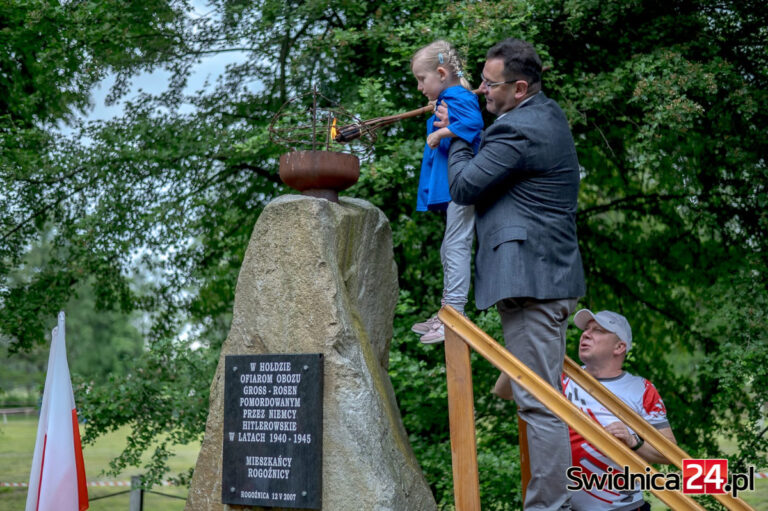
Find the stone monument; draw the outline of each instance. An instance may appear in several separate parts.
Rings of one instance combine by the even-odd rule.
[[[211,386],[210,407],[205,436],[195,470],[186,507],[187,511],[246,509],[222,504],[223,381],[224,361],[226,355],[309,353],[321,353],[324,359],[323,403],[322,509],[329,511],[427,511],[436,510],[436,504],[410,446],[387,372],[393,319],[398,290],[389,223],[381,211],[361,199],[341,198],[339,203],[305,196],[284,195],[269,203],[257,221],[242,266],[237,285],[231,330],[222,348],[220,362]]]

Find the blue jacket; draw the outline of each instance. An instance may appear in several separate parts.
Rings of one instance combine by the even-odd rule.
[[[436,149],[432,149],[425,143],[417,196],[417,211],[444,211],[451,200],[448,182],[448,155],[452,138],[443,138]],[[476,151],[479,146],[483,123],[477,96],[470,91],[460,86],[453,86],[444,90],[437,99],[438,105],[444,100],[448,106],[450,124],[449,129],[459,138],[467,142]],[[433,124],[437,119],[434,113],[427,121],[427,136],[437,130]]]

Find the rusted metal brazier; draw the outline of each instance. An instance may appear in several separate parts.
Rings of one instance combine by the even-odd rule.
[[[360,167],[359,158],[352,154],[331,151],[304,150],[285,153],[280,157],[279,166],[279,174],[282,181],[287,185],[305,195],[329,200],[338,203],[338,192],[348,188],[358,181],[360,173]]]
[[[279,161],[279,176],[286,185],[306,195],[338,202],[338,192],[349,188],[358,181],[360,174],[360,159],[371,154],[376,131],[366,129],[360,125],[360,120],[314,88],[309,92],[292,98],[285,102],[273,118],[268,129],[272,143],[288,148],[289,152],[282,154]],[[356,136],[338,137],[337,124],[345,129],[344,133],[348,135],[354,131]]]

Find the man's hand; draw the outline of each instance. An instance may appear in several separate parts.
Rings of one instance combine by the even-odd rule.
[[[448,110],[447,105],[444,100],[440,104],[436,106],[435,110],[435,114],[438,120],[433,123],[434,127],[441,128],[449,126],[450,122],[448,114]]]
[[[513,400],[513,393],[511,385],[511,381],[509,377],[505,373],[501,372],[491,392],[501,398],[507,400]]]
[[[625,443],[628,447],[633,448],[638,442],[637,438],[629,432],[628,428],[620,421],[616,421],[605,426],[606,431],[607,431]]]
[[[622,441],[631,449],[638,447],[637,443],[642,442],[635,434],[630,433],[627,427],[621,421],[616,421],[605,426],[606,430]],[[645,441],[636,449],[638,454],[647,462],[654,463],[670,464],[671,462],[655,448]],[[673,433],[670,427],[663,427],[658,430],[662,435],[673,443],[677,443]]]
[[[439,131],[437,131],[432,133],[427,137],[427,142],[428,146],[432,149],[434,149],[438,147],[441,139],[443,138],[439,136]]]

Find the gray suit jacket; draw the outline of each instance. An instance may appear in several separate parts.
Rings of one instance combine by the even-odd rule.
[[[451,197],[456,203],[476,206],[477,249],[476,258],[475,301],[478,308],[485,309],[506,298],[533,298],[543,300],[581,297],[585,291],[583,267],[577,240],[575,221],[579,183],[579,166],[572,136],[565,116],[556,102],[539,93],[501,117],[486,129],[478,152],[475,156],[470,145],[455,137],[452,142],[448,168]]]

